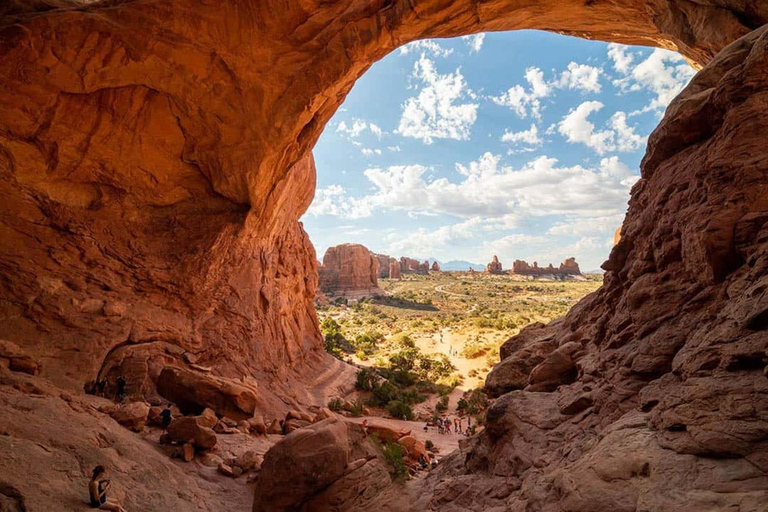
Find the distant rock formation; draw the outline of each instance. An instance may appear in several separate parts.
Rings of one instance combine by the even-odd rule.
[[[428,261],[420,262],[416,259],[405,257],[400,257],[401,272],[404,274],[412,273],[417,274],[427,274],[430,267]]]
[[[574,260],[576,259],[572,257],[563,261],[557,269],[550,264],[546,267],[539,267],[537,262],[534,262],[533,266],[522,260],[516,260],[513,264],[513,273],[521,275],[580,275],[581,273],[578,263]]]
[[[503,270],[501,262],[499,260],[497,255],[494,255],[492,261],[486,265],[486,272],[493,274],[502,274]]]
[[[320,290],[329,295],[343,296],[351,298],[358,298],[382,293],[378,286],[379,259],[370,252],[365,246],[358,244],[344,244],[328,248],[323,258],[323,263],[318,269]]]
[[[431,270],[434,271],[438,272],[441,271],[440,265],[439,265],[437,261],[434,261],[431,267]]]
[[[389,271],[387,276],[391,279],[401,279],[401,266],[399,261],[393,257],[389,259],[388,267]]]
[[[386,278],[390,277],[390,259],[391,259],[389,255],[373,253],[373,254],[378,260],[379,264],[378,277],[381,278]]]

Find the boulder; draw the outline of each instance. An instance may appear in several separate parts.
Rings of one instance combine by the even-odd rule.
[[[253,512],[286,512],[294,510],[344,510],[355,509],[342,485],[334,487],[334,482],[342,482],[345,475],[360,474],[361,466],[353,470],[349,464],[360,459],[368,460],[377,458],[376,449],[364,435],[360,425],[347,423],[339,418],[330,418],[290,433],[266,453],[256,482],[253,508]],[[384,472],[376,471],[362,480],[355,488],[356,492],[370,486],[369,497],[389,485],[390,481],[385,468]],[[329,503],[335,503],[331,508],[325,508]],[[383,482],[373,480],[383,478]]]
[[[137,432],[143,430],[147,420],[150,410],[150,404],[143,402],[131,402],[131,403],[120,405],[110,414],[118,423],[128,428]]]
[[[257,403],[257,398],[254,390],[241,383],[203,373],[186,370],[176,367],[167,367],[162,370],[157,381],[157,390],[160,395],[177,405],[184,414],[201,414],[205,408],[209,408],[219,415],[226,416],[235,420],[248,419],[252,417]]]
[[[254,469],[254,468],[259,469],[263,461],[264,457],[251,450],[248,450],[237,456],[234,462],[234,465],[240,468],[244,471],[248,471]]]
[[[410,435],[406,435],[397,440],[397,443],[405,449],[409,458],[413,461],[419,461],[420,456],[424,456],[426,460],[429,460],[429,454],[423,442]]]
[[[255,415],[254,417],[248,420],[248,422],[251,432],[260,435],[267,435],[267,427],[264,420],[263,416],[259,415]]]
[[[0,339],[0,366],[4,366],[12,371],[26,373],[32,375],[37,375],[41,369],[40,363],[30,356],[20,347],[15,343],[5,340]]]
[[[533,341],[526,345],[519,346],[515,349],[506,346],[505,352],[508,356],[495,366],[486,378],[484,390],[490,397],[498,397],[510,391],[526,388],[529,384],[531,371],[538,365],[544,361],[549,354],[555,350],[555,344],[550,341]]]
[[[410,435],[411,430],[393,428],[387,425],[385,425],[374,420],[370,420],[367,425],[367,428],[369,435],[376,436],[381,441],[394,442],[405,436]]]
[[[211,428],[200,425],[197,418],[193,417],[182,417],[173,420],[169,426],[167,433],[169,441],[182,444],[192,442],[196,448],[203,450],[207,450],[216,446],[217,440],[216,434]]]
[[[268,434],[283,434],[283,430],[282,425],[281,425],[279,420],[276,419],[271,422],[267,431]]]
[[[197,421],[199,425],[210,428],[214,427],[219,423],[219,419],[214,411],[208,408],[207,408],[197,417]]]

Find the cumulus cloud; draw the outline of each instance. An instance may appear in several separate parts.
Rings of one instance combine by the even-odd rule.
[[[356,118],[347,123],[346,121],[342,121],[337,125],[336,132],[345,135],[350,139],[355,139],[362,135],[366,130],[369,131],[379,139],[384,135],[384,131],[377,125],[358,118]]]
[[[647,91],[655,96],[646,107],[631,114],[635,114],[650,111],[659,111],[665,109],[676,95],[686,86],[695,73],[692,67],[677,53],[661,49],[656,49],[647,57],[632,68],[633,56],[626,53],[626,49],[614,44],[612,48],[609,44],[609,56],[614,60],[614,68],[625,76],[613,81],[614,85],[618,87],[624,92]]]
[[[404,136],[420,139],[426,144],[432,144],[435,139],[469,140],[471,129],[477,118],[478,104],[468,101],[473,95],[459,69],[453,73],[443,74],[438,73],[433,61],[423,56],[415,63],[413,77],[421,81],[422,87],[417,96],[409,98],[404,104],[397,132]]]
[[[382,155],[382,150],[377,148],[367,148],[363,147],[362,149],[361,147],[361,153],[366,156],[378,155]]]
[[[536,67],[530,67],[525,70],[524,78],[528,84],[527,88],[518,84],[511,87],[505,92],[497,96],[491,96],[490,100],[497,104],[508,107],[520,118],[525,118],[529,115],[537,120],[541,118],[541,99],[549,97],[557,89],[565,89],[578,90],[584,93],[597,93],[601,91],[600,77],[602,69],[584,64],[578,64],[572,61],[563,72],[546,81],[543,71]]]
[[[630,169],[615,157],[603,159],[595,169],[581,166],[559,166],[556,159],[544,156],[536,158],[517,169],[501,165],[501,156],[485,153],[475,161],[456,165],[456,170],[461,177],[460,181],[450,181],[446,178],[429,179],[430,168],[420,165],[409,165],[367,169],[364,174],[373,186],[373,193],[359,198],[350,198],[341,187],[321,189],[309,213],[343,216],[354,215],[358,217],[372,214],[375,209],[383,209],[432,214],[444,214],[467,219],[474,217],[502,219],[510,215],[540,216],[568,214],[580,217],[604,216],[624,211],[634,176]]]
[[[629,47],[625,45],[614,43],[610,43],[608,46],[608,56],[613,62],[613,69],[626,75],[630,69],[630,67],[634,60],[633,54],[628,51]]]
[[[485,33],[480,33],[472,35],[466,36],[462,36],[462,41],[463,39],[470,49],[471,53],[478,53],[481,49],[484,42],[485,37]]]
[[[414,41],[399,48],[399,55],[407,55],[413,53],[419,53],[431,55],[433,57],[448,57],[454,53],[453,48],[445,48],[436,41],[427,39],[425,40]],[[479,44],[482,45],[482,40]]]
[[[531,146],[537,146],[541,145],[543,141],[539,136],[538,128],[535,124],[531,124],[530,128],[527,130],[516,132],[510,132],[506,129],[500,140],[514,145],[519,144],[525,144]]]
[[[346,190],[339,185],[331,185],[324,188],[320,188],[316,190],[315,197],[307,212],[307,213],[315,216],[328,215],[351,219],[356,219],[368,217],[372,214],[372,205],[368,204],[363,201],[349,197]]]
[[[590,115],[601,110],[604,105],[598,101],[586,101],[570,111],[558,124],[558,130],[569,142],[585,144],[601,155],[614,151],[633,151],[638,149],[645,143],[645,138],[635,133],[635,129],[627,124],[627,114],[620,111],[615,113],[609,120],[605,129],[597,130],[595,124],[589,120]]]

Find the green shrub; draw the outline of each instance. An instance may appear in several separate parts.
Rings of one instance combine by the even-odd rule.
[[[425,446],[426,450],[431,451],[435,450],[434,449],[434,444],[431,440],[427,439],[425,442]]]
[[[378,383],[373,387],[373,391],[368,403],[373,406],[384,407],[391,401],[399,399],[399,394],[398,390],[394,385],[387,381],[384,382],[379,384]]]
[[[394,418],[400,419],[413,420],[414,416],[413,412],[410,406],[402,401],[396,400],[391,400],[387,405],[387,410],[390,415]]]
[[[356,399],[358,400],[353,401],[351,407],[347,410],[354,416],[361,416],[363,413],[364,407],[364,403],[362,400]]]
[[[371,438],[374,444],[380,449],[390,470],[394,481],[404,480],[408,478],[408,469],[404,457],[404,449],[397,442],[389,441],[382,443],[376,436],[372,436]]]
[[[435,410],[441,413],[445,412],[448,408],[449,402],[449,396],[445,395],[440,397],[440,398],[435,406]]]
[[[331,399],[328,403],[328,408],[332,411],[337,412],[342,410],[344,405],[344,401],[340,398],[336,397]]]
[[[356,381],[355,385],[356,389],[364,391],[372,391],[378,382],[379,381],[379,377],[376,372],[376,371],[370,368],[363,368],[357,372]]]

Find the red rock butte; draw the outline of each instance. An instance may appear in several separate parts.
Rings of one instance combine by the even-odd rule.
[[[116,443],[126,460],[121,480],[135,483],[131,509],[193,510],[212,505],[190,477],[122,434],[89,434],[105,427],[77,411],[79,394],[89,381],[125,373],[131,389],[151,397],[165,368],[179,369],[169,394],[187,384],[215,392],[201,397],[228,406],[247,396],[248,409],[273,411],[324,400],[313,388],[342,366],[323,352],[313,301],[318,283],[315,253],[298,220],[312,200],[316,178],[310,149],[355,82],[377,60],[411,40],[505,30],[542,29],[573,36],[668,48],[679,52],[701,70],[671,105],[650,139],[619,239],[605,264],[604,284],[557,322],[529,327],[501,349],[502,360],[488,377],[487,390],[497,398],[487,413],[484,432],[469,441],[436,475],[401,488],[381,485],[381,467],[365,464],[355,471],[343,447],[358,438],[331,424],[290,438],[313,435],[333,449],[333,473],[343,485],[298,489],[318,469],[314,460],[265,476],[255,497],[254,510],[291,510],[333,503],[340,509],[395,510],[465,509],[595,511],[674,510],[763,510],[768,499],[768,379],[764,374],[768,335],[768,43],[768,3],[759,1],[584,0],[389,0],[320,2],[148,0],[119,1],[13,0],[0,5],[0,323],[2,392],[16,394],[0,403],[4,443],[0,453],[3,496],[32,510],[73,508],[69,471]],[[64,467],[41,455],[40,445],[54,446],[57,454],[80,450]],[[216,381],[226,388],[237,379],[236,393],[215,394]],[[21,382],[13,368],[40,374]],[[22,441],[23,424],[40,427]],[[41,479],[39,470],[54,464],[58,470]],[[264,463],[282,460],[278,451]]]

